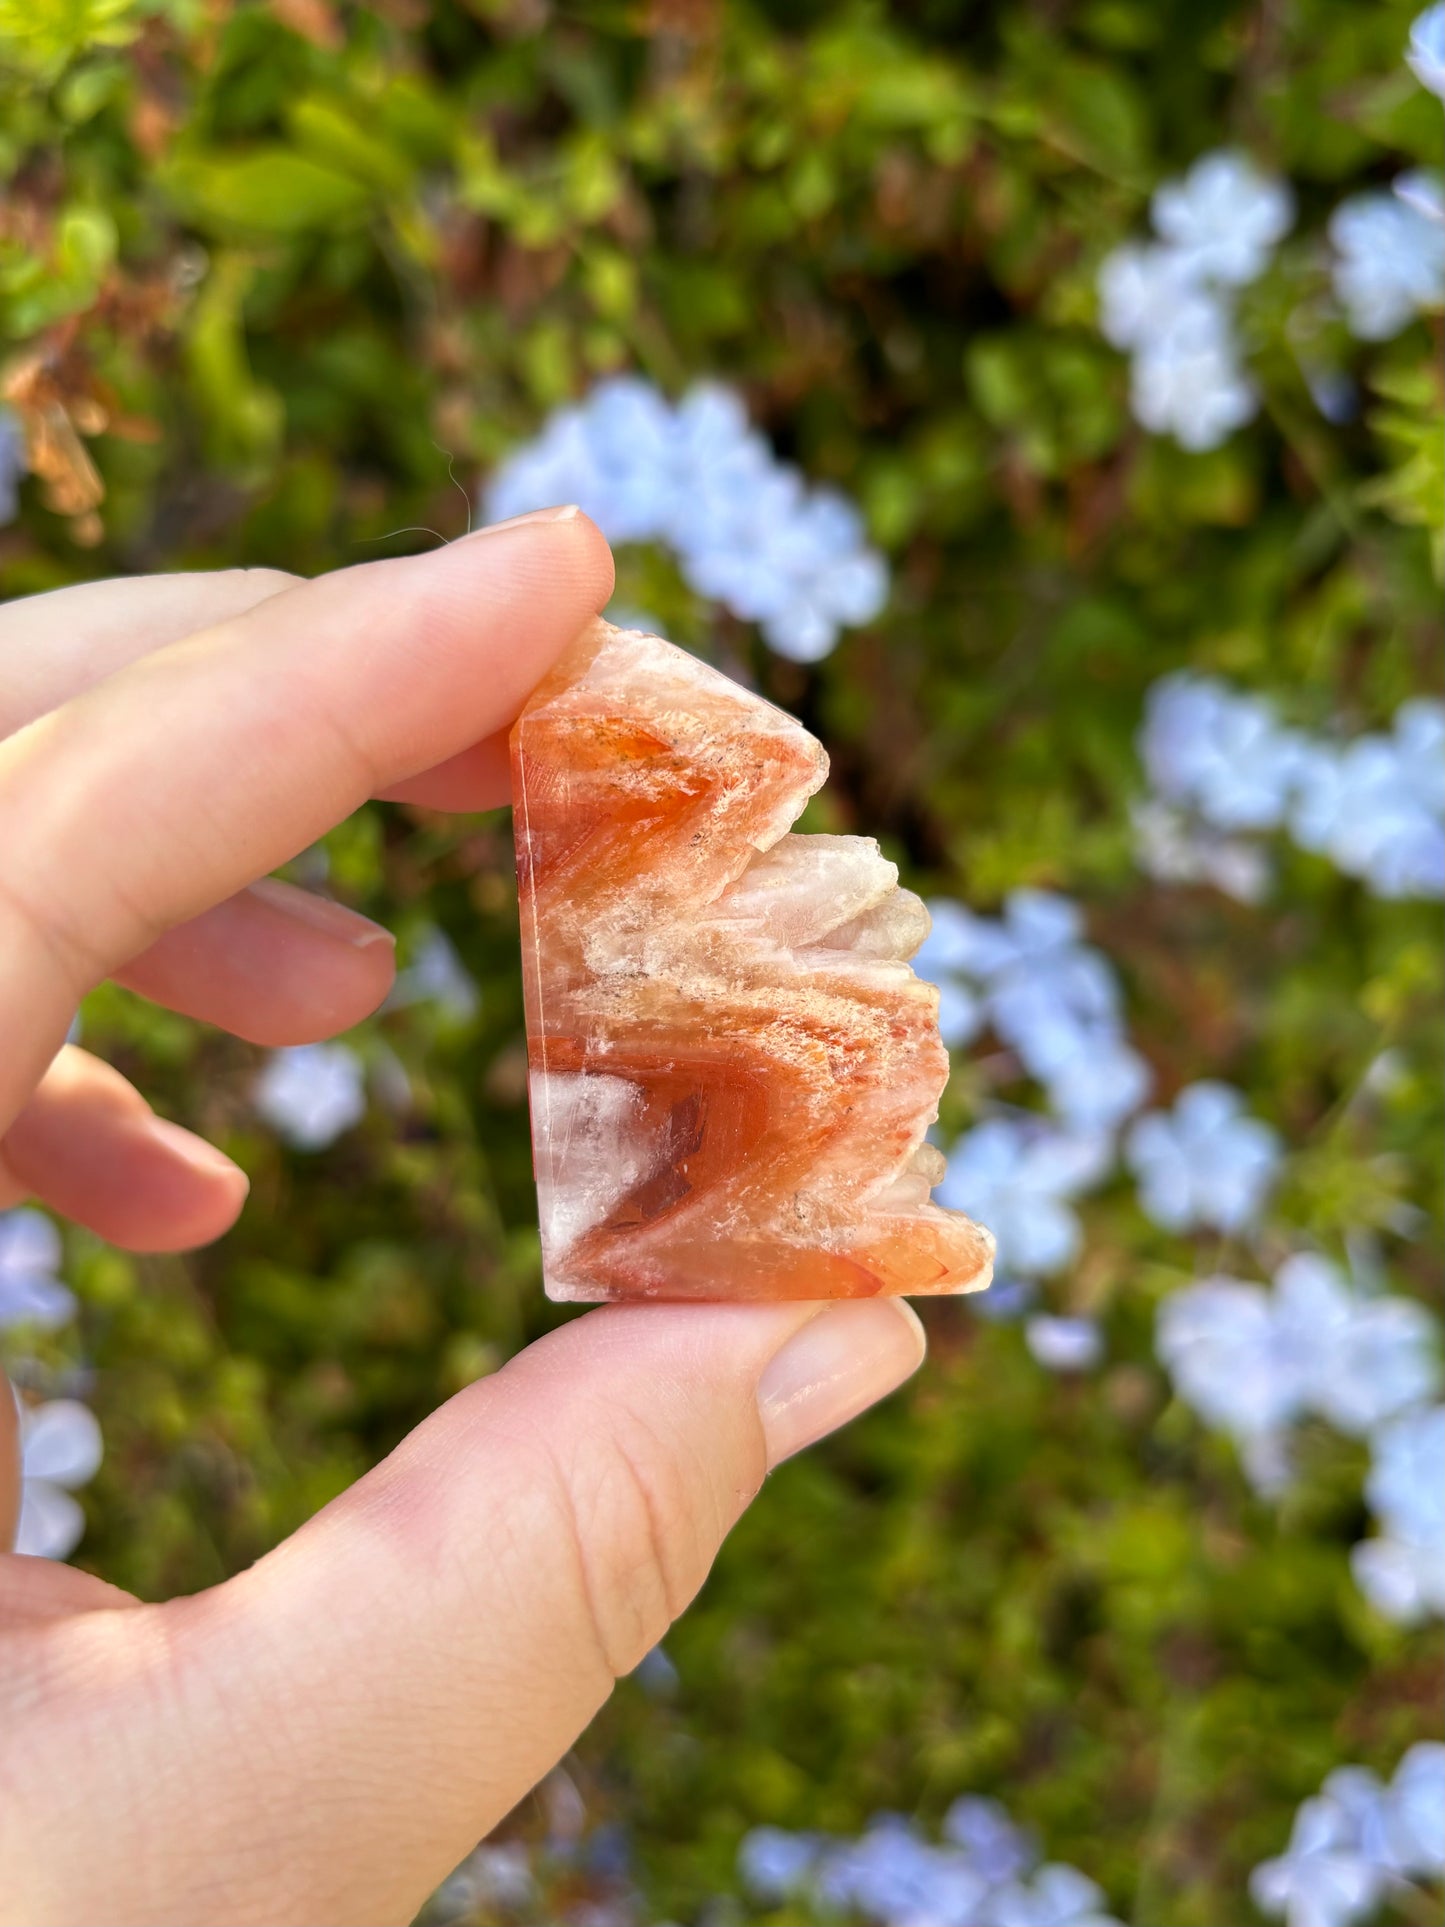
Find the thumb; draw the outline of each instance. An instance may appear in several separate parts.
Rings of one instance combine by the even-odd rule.
[[[380,1467],[254,1569],[208,1595],[178,1605],[170,1660],[205,1680],[185,1701],[214,1707],[226,1737],[193,1733],[199,1826],[215,1831],[215,1851],[241,1862],[224,1920],[406,1921],[434,1885],[547,1771],[698,1590],[722,1541],[773,1464],[852,1417],[908,1377],[923,1358],[923,1327],[901,1299],[818,1304],[655,1305],[603,1310],[570,1323],[440,1409]],[[281,1854],[238,1854],[236,1843],[278,1837]]]

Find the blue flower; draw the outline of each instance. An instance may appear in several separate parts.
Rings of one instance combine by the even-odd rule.
[[[1366,1860],[1382,1870],[1397,1871],[1401,1868],[1396,1852],[1393,1804],[1390,1791],[1372,1770],[1355,1766],[1344,1766],[1333,1771],[1326,1777],[1319,1796],[1322,1801],[1331,1803],[1343,1817],[1348,1831],[1341,1836]]]
[[[21,1483],[21,1508],[14,1549],[19,1553],[58,1560],[67,1558],[84,1534],[84,1515],[72,1492],[92,1479],[104,1454],[99,1424],[87,1407],[74,1399],[57,1399],[20,1409]],[[0,1397],[9,1395],[0,1381]]]
[[[1181,1090],[1172,1112],[1152,1112],[1136,1121],[1126,1139],[1125,1156],[1138,1181],[1143,1209],[1157,1225],[1179,1233],[1206,1227],[1228,1232],[1245,1231],[1257,1221],[1281,1160],[1278,1136],[1270,1127],[1246,1114],[1241,1094],[1220,1083],[1204,1081]]]
[[[1254,1483],[1269,1491],[1286,1483],[1289,1471],[1283,1431],[1306,1411],[1316,1413],[1344,1432],[1364,1436],[1434,1395],[1440,1380],[1436,1325],[1421,1305],[1399,1297],[1371,1297],[1355,1291],[1337,1268],[1313,1254],[1296,1254],[1276,1271],[1273,1291],[1223,1276],[1175,1291],[1159,1309],[1155,1344],[1180,1396],[1206,1421],[1237,1440]]]
[[[670,1699],[676,1692],[680,1683],[677,1668],[661,1643],[648,1650],[631,1675],[651,1698]]]
[[[973,1867],[991,1884],[1002,1884],[1028,1873],[1038,1860],[1034,1838],[1011,1820],[1000,1801],[973,1795],[964,1795],[954,1801],[945,1815],[941,1829],[945,1838],[964,1851]]]
[[[1207,1423],[1243,1443],[1272,1437],[1297,1416],[1303,1405],[1303,1376],[1298,1359],[1280,1345],[1270,1294],[1262,1287],[1226,1277],[1214,1277],[1172,1293],[1160,1307],[1156,1327],[1156,1349],[1178,1393]]]
[[[1288,829],[1300,846],[1325,856],[1346,874],[1360,877],[1381,897],[1445,896],[1445,706],[1425,698],[1402,705],[1389,734],[1373,733],[1341,746],[1281,727],[1268,700],[1238,692],[1210,678],[1183,673],[1165,677],[1150,690],[1140,742],[1141,756],[1158,798],[1196,813],[1212,828],[1224,831]],[[1189,833],[1187,822],[1158,817],[1159,804],[1151,802],[1135,813],[1142,860],[1153,873],[1189,874],[1190,862],[1177,854]]]
[[[1424,1741],[1411,1748],[1399,1763],[1392,1781],[1387,1787],[1372,1770],[1355,1766],[1337,1768],[1324,1779],[1320,1799],[1332,1803],[1345,1818],[1355,1850],[1389,1878],[1429,1877],[1445,1870],[1445,1744]]]
[[[398,1008],[420,1003],[432,1003],[449,1020],[458,1024],[468,1022],[480,1008],[481,996],[479,986],[464,966],[455,948],[442,930],[433,927],[424,934],[409,964],[399,972],[386,1001],[386,1008]]]
[[[1445,702],[1430,698],[1416,698],[1403,703],[1395,713],[1391,732],[1393,739],[1400,782],[1420,808],[1445,821]]]
[[[1297,1362],[1302,1402],[1342,1432],[1365,1437],[1389,1419],[1433,1396],[1440,1383],[1437,1326],[1423,1305],[1399,1296],[1366,1297],[1352,1291],[1341,1271],[1313,1254],[1298,1254],[1286,1260],[1275,1274],[1274,1316],[1277,1349]]]
[[[1365,880],[1382,897],[1445,896],[1445,822],[1432,790],[1439,777],[1429,751],[1439,754],[1440,744],[1430,742],[1434,706],[1420,706],[1395,737],[1368,735],[1339,750],[1321,744],[1305,754],[1296,773],[1297,794],[1290,812],[1291,830],[1302,847],[1327,856],[1341,871]]]
[[[950,1049],[962,1047],[973,1040],[986,1021],[986,1010],[982,1000],[954,978],[944,977],[937,984],[939,995],[939,1029],[942,1042]],[[915,973],[927,980],[932,976],[929,967],[919,970],[916,957],[914,961]]]
[[[1390,191],[1404,204],[1425,219],[1438,226],[1445,226],[1445,179],[1438,173],[1428,169],[1414,169],[1396,177]]]
[[[824,1836],[789,1832],[782,1829],[764,1826],[752,1829],[741,1842],[738,1855],[739,1872],[744,1883],[760,1900],[772,1904],[796,1897],[810,1882],[826,1844]]]
[[[1101,331],[1111,344],[1123,350],[1140,350],[1164,334],[1174,323],[1180,308],[1197,294],[1196,284],[1186,258],[1178,251],[1156,244],[1125,243],[1113,250],[1102,262],[1097,279]]]
[[[514,1913],[537,1903],[537,1883],[525,1845],[515,1842],[493,1844],[484,1841],[461,1863],[436,1892],[432,1905],[447,1924],[473,1917],[483,1910],[490,1915],[498,1907]]]
[[[1102,1890],[1078,1870],[1059,1864],[1050,1864],[1040,1868],[1030,1881],[1011,1884],[992,1897],[979,1919],[979,1927],[1118,1927],[1104,1912]]]
[[[334,1042],[281,1048],[272,1052],[256,1083],[252,1097],[258,1113],[298,1150],[323,1149],[360,1120],[367,1108],[363,1064],[349,1047]]]
[[[930,931],[911,961],[916,976],[935,983],[940,993],[940,1030],[944,1043],[952,1049],[968,1044],[985,1025],[987,1014],[984,1000],[973,987],[959,980],[963,977],[981,978],[987,974],[982,960],[995,955],[993,933],[997,927],[948,899],[929,900]]]
[[[996,1269],[988,1289],[968,1299],[970,1312],[988,1322],[1002,1324],[1016,1322],[1028,1312],[1036,1300],[1038,1289],[1035,1280],[1003,1274]]]
[[[1330,219],[1328,233],[1336,253],[1332,273],[1334,291],[1344,309],[1352,333],[1366,341],[1385,340],[1400,332],[1417,314],[1445,303],[1445,228],[1414,204],[1408,189],[1406,197],[1383,191],[1364,192],[1341,203]]]
[[[1406,1412],[1382,1427],[1372,1438],[1372,1465],[1365,1484],[1366,1497],[1382,1529],[1379,1535],[1361,1543],[1352,1550],[1351,1563],[1356,1582],[1382,1616],[1408,1624],[1433,1614],[1445,1616],[1445,1404]]]
[[[1112,969],[1101,955],[1066,938],[1060,941],[1020,944],[1016,956],[995,971],[990,982],[990,1015],[1001,1037],[1025,1055],[1035,1073],[1045,1077],[1060,1054],[1072,1055],[1072,1033],[1118,1022],[1118,992]],[[1016,892],[1009,903],[1009,919],[1014,922],[1023,892]]]
[[[19,421],[11,410],[0,407],[0,527],[13,521],[18,511],[18,483],[28,466],[24,435]]]
[[[1015,1052],[1025,1070],[1045,1087],[1052,1107],[1074,1131],[1090,1134],[1112,1129],[1144,1100],[1150,1084],[1149,1068],[1124,1038],[1117,981],[1106,957],[1080,941],[1084,921],[1077,905],[1053,892],[1024,888],[1010,893],[1001,920],[984,919],[946,900],[930,903],[933,929],[913,961],[918,974],[941,983],[941,1031],[950,1046],[969,1041],[987,1022]]]
[[[1445,1766],[1445,1742],[1425,1741],[1410,1747],[1397,1768],[1389,1791],[1389,1841],[1395,1862],[1404,1874],[1427,1878],[1445,1876]]]
[[[0,1213],[0,1331],[22,1324],[52,1330],[64,1325],[74,1315],[77,1300],[57,1276],[62,1256],[59,1232],[53,1222],[39,1211],[26,1207]]]
[[[1308,1799],[1298,1811],[1286,1853],[1257,1867],[1250,1880],[1250,1893],[1263,1912],[1285,1915],[1288,1927],[1347,1927],[1369,1914],[1382,1894],[1385,1882],[1381,1870],[1359,1851],[1355,1829],[1349,1816],[1330,1799]]]
[[[1211,826],[1226,831],[1274,829],[1283,823],[1307,743],[1298,733],[1281,727],[1266,699],[1242,694],[1215,680],[1185,672],[1163,678],[1150,689],[1140,743],[1141,755],[1155,791],[1173,801],[1194,807]]]
[[[1241,838],[1226,837],[1192,823],[1182,809],[1153,796],[1130,807],[1135,853],[1142,871],[1159,882],[1185,884],[1208,883],[1242,903],[1259,903],[1267,894],[1273,877],[1269,860],[1259,846]]]
[[[889,589],[888,565],[870,545],[856,507],[832,489],[810,490],[797,470],[778,461],[765,438],[752,429],[739,396],[717,383],[697,384],[675,407],[649,382],[628,375],[602,381],[582,404],[557,411],[533,443],[510,456],[494,477],[485,505],[493,520],[556,500],[576,500],[613,542],[658,542],[674,550],[690,587],[759,626],[773,651],[799,661],[815,661],[834,648],[840,628],[868,623],[882,611]]]
[[[1445,101],[1445,0],[1441,0],[1417,17],[1411,26],[1406,61],[1421,85]]]
[[[1427,1741],[1408,1749],[1387,1788],[1371,1770],[1350,1765],[1334,1770],[1326,1779],[1319,1795],[1305,1801],[1298,1811],[1286,1854],[1255,1869],[1250,1890],[1263,1911],[1285,1914],[1290,1927],[1344,1927],[1372,1913],[1393,1883],[1403,1878],[1436,1876],[1445,1870],[1445,1745]]]
[[[1081,1034],[1087,1036],[1102,1026],[1113,1032],[1117,1024],[1117,988],[1111,967],[1099,954],[1068,943],[1053,950],[1028,953],[996,973],[989,986],[989,1013],[999,1036],[1017,1050],[1029,1069],[1043,1081],[1079,1048]]]
[[[1092,1370],[1103,1357],[1103,1339],[1097,1321],[1087,1318],[1038,1314],[1026,1320],[1025,1341],[1033,1357],[1046,1368],[1057,1373],[1073,1374]]]
[[[1257,413],[1258,391],[1241,366],[1229,312],[1216,298],[1196,291],[1180,301],[1168,325],[1136,352],[1131,369],[1131,408],[1138,422],[1153,433],[1170,434],[1185,448],[1199,453],[1219,446]]]
[[[1153,196],[1151,212],[1155,229],[1197,279],[1238,286],[1256,280],[1268,263],[1272,250],[1293,223],[1294,200],[1286,184],[1258,169],[1247,157],[1224,149],[1200,158],[1182,180],[1162,185]]]
[[[983,918],[948,900],[936,898],[929,906],[934,926],[917,955],[939,971],[960,973],[987,982],[1009,967],[1074,943],[1082,932],[1083,920],[1077,905],[1052,892],[1021,888],[1010,895],[1001,920]]]
[[[1052,1107],[1071,1129],[1088,1133],[1112,1130],[1144,1101],[1152,1085],[1152,1074],[1143,1058],[1121,1038],[1095,1033],[1093,1037],[1076,1030],[1069,1041],[1072,1047],[1063,1061],[1055,1061],[1048,1071],[1035,1069],[1046,1087]],[[1038,1058],[1024,1057],[1034,1069]]]
[[[973,1927],[988,1884],[961,1852],[936,1847],[921,1839],[906,1822],[891,1816],[879,1816],[857,1842],[842,1844],[823,1855],[816,1876],[816,1890],[825,1907],[855,1910],[894,1927]]]
[[[1242,365],[1234,320],[1235,289],[1258,278],[1293,218],[1293,200],[1287,185],[1263,173],[1243,155],[1222,151],[1202,157],[1182,180],[1161,184],[1151,203],[1152,222],[1163,244],[1124,244],[1107,255],[1098,274],[1101,330],[1112,344],[1131,353],[1131,406],[1136,419],[1153,433],[1169,433],[1185,448],[1201,452],[1218,446],[1257,412],[1259,394]]]
[[[963,1137],[950,1153],[946,1174],[935,1194],[941,1204],[966,1211],[988,1226],[997,1239],[1000,1266],[1025,1278],[1058,1272],[1075,1258],[1082,1240],[1081,1226],[1068,1202],[1098,1181],[1110,1164],[1109,1146],[1102,1139],[1068,1134],[1040,1122],[995,1117],[984,1121]]]
[[[950,1807],[943,1826],[945,1845],[931,1844],[906,1818],[888,1813],[876,1816],[856,1841],[760,1826],[745,1836],[738,1854],[743,1882],[754,1897],[770,1908],[792,1903],[860,1917],[887,1927],[1116,1927],[1100,1912],[1101,1890],[1073,1868],[1049,1864],[1028,1878],[1038,1859],[1032,1836],[1013,1824],[998,1802],[966,1795]]]

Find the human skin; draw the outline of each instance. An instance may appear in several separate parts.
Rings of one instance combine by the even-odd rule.
[[[74,1568],[0,1552],[0,1926],[405,1922],[433,1887],[551,1766],[697,1591],[723,1538],[773,1466],[885,1395],[921,1362],[922,1329],[901,1300],[610,1307],[571,1322],[438,1409],[384,1462],[251,1569],[196,1597],[145,1604]],[[0,1209],[30,1196],[132,1250],[180,1250],[220,1237],[244,1206],[245,1176],[218,1150],[151,1112],[139,1092],[64,1036],[80,998],[104,978],[267,1046],[333,1036],[379,1005],[394,975],[390,937],[369,921],[267,877],[369,797],[472,810],[507,801],[505,730],[531,687],[612,590],[611,558],[597,529],[575,510],[553,510],[480,532],[429,556],[373,563],[310,582],[263,570],[87,584],[0,610]],[[11,1399],[0,1385],[0,1546],[12,1543],[19,1465]]]

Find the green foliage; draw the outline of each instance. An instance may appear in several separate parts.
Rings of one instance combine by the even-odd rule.
[[[1231,138],[1293,177],[1307,252],[1340,195],[1438,151],[1438,111],[1400,64],[1412,6],[1101,0],[1082,6],[605,4],[440,0],[375,5],[0,0],[0,329],[6,350],[45,350],[81,424],[98,396],[114,431],[88,441],[107,488],[96,547],[27,488],[22,522],[0,534],[7,594],[113,572],[246,563],[317,573],[464,528],[450,470],[469,481],[600,373],[636,365],[673,392],[699,374],[733,379],[785,454],[858,498],[896,573],[886,617],[805,672],[699,605],[663,558],[623,553],[618,602],[655,610],[677,638],[747,672],[827,739],[836,773],[808,826],[879,833],[915,885],[988,907],[1021,883],[1075,891],[1129,987],[1132,1029],[1165,1094],[1205,1074],[1237,1082],[1293,1152],[1274,1235],[1334,1252],[1367,1235],[1397,1290],[1428,1294],[1439,1250],[1413,1236],[1436,1202],[1440,949],[1433,912],[1374,900],[1316,860],[1282,852],[1278,898],[1256,909],[1139,877],[1128,831],[1136,730],[1148,685],[1184,662],[1272,691],[1301,724],[1379,727],[1409,693],[1439,687],[1428,535],[1443,520],[1438,392],[1424,323],[1381,352],[1339,344],[1376,397],[1363,423],[1326,427],[1260,289],[1269,418],[1203,457],[1146,437],[1128,419],[1126,369],[1097,334],[1093,280],[1103,254],[1140,228],[1151,186]],[[1352,1589],[1346,1555],[1363,1530],[1357,1449],[1312,1436],[1297,1496],[1281,1511],[1253,1498],[1230,1452],[1174,1404],[1151,1352],[1154,1303],[1187,1275],[1251,1258],[1151,1230],[1124,1183],[1087,1204],[1088,1254],[1056,1303],[1105,1318],[1110,1365],[1078,1385],[1045,1376],[1013,1330],[930,1306],[933,1361],[904,1398],[776,1477],[669,1646],[682,1683],[665,1703],[625,1684],[573,1763],[597,1811],[626,1819],[659,1914],[698,1921],[753,1823],[856,1829],[880,1806],[935,1817],[960,1790],[995,1792],[1142,1927],[1243,1927],[1248,1869],[1284,1844],[1293,1808],[1345,1757],[1386,1768],[1437,1720],[1440,1641],[1379,1622]],[[107,988],[85,1008],[86,1041],[247,1166],[253,1196],[236,1233],[189,1259],[134,1259],[72,1237],[80,1335],[36,1350],[53,1385],[84,1355],[109,1446],[81,1562],[146,1596],[201,1586],[253,1559],[392,1445],[424,1412],[554,1321],[539,1289],[508,825],[373,807],[328,840],[330,889],[414,942],[443,927],[484,990],[465,1023],[423,1006],[380,1013],[357,1037],[379,1094],[364,1125],[312,1157],[281,1150],[250,1108],[259,1054]],[[965,1126],[1000,1072],[990,1059],[959,1060],[944,1123]]]
[[[1375,383],[1386,405],[1375,412],[1371,422],[1384,445],[1396,456],[1392,467],[1365,490],[1365,501],[1378,503],[1402,522],[1432,530],[1436,575],[1445,580],[1445,447],[1439,432],[1442,392],[1437,372],[1427,366],[1387,370]]]
[[[53,80],[78,56],[101,49],[124,47],[136,38],[141,29],[139,0],[0,0],[0,53],[10,56],[26,71],[45,81]]]

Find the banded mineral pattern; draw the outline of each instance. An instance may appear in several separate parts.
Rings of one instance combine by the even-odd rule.
[[[949,1070],[937,1025],[937,993],[906,964],[928,930],[928,913],[871,839],[789,832],[828,769],[824,750],[798,722],[669,643],[596,621],[530,698],[511,735],[535,1170],[547,1292],[560,1300],[832,1298],[969,1291],[988,1284],[994,1242],[986,1230],[930,1201],[943,1159],[925,1139]]]

